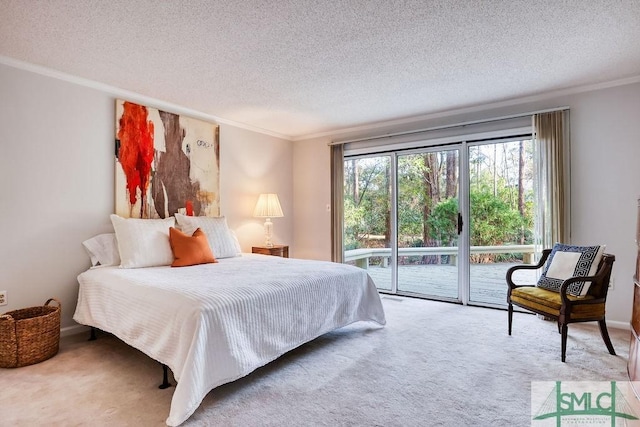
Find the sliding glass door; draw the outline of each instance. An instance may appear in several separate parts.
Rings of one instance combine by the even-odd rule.
[[[533,145],[530,138],[485,143],[477,143],[469,146],[469,216],[470,220],[469,291],[469,302],[491,305],[505,305],[507,291],[505,283],[506,272],[511,266],[521,263],[534,263],[534,212],[535,194],[533,162]],[[532,277],[524,278],[531,282],[535,282],[535,272],[529,272]]]
[[[392,187],[391,183],[392,175],[392,157],[387,155],[351,159],[344,162],[344,236],[343,244],[345,252],[344,261],[368,270],[369,274],[374,280],[379,290],[392,291],[392,270],[390,263],[392,247],[391,242],[392,229],[391,207]]]
[[[346,158],[344,164],[344,261],[366,269],[381,291],[463,303],[498,307],[506,304],[505,272],[511,265],[534,262],[534,226],[535,198],[533,147],[529,136],[469,142],[465,141],[441,146]]]
[[[421,151],[397,155],[397,285],[398,292],[416,294],[432,298],[459,301],[458,256],[458,205],[459,149],[454,149]]]
[[[416,151],[347,159],[344,163],[344,261],[366,269],[379,289],[386,292],[420,296],[451,301],[460,301],[458,261],[460,257],[458,239],[459,231],[458,210],[459,180],[459,148],[448,148]]]

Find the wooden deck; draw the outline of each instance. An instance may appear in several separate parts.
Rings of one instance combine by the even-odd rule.
[[[399,266],[398,277],[398,291],[415,293],[429,297],[449,299],[458,299],[458,267],[449,265],[421,265],[417,266]],[[507,285],[505,280],[506,272],[515,263],[497,263],[493,264],[472,264],[470,270],[470,302],[485,303],[506,306]],[[379,290],[391,291],[391,268],[371,266],[367,270]],[[514,274],[514,280],[518,283],[535,283],[537,279],[535,271],[520,271]]]

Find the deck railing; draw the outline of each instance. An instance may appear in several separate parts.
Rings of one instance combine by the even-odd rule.
[[[369,258],[374,257],[383,257],[383,267],[388,266],[389,259],[391,256],[391,248],[359,248],[361,249],[346,250],[344,258],[344,262],[354,261],[356,265],[361,268],[367,269],[369,265]],[[481,254],[488,253],[492,254],[507,253],[523,253],[523,263],[534,264],[535,245],[504,245],[502,246],[470,246],[470,254]],[[449,265],[457,265],[458,247],[409,247],[407,248],[398,248],[398,256],[449,255]]]

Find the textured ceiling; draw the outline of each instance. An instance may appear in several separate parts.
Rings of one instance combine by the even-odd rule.
[[[351,0],[335,1],[299,0],[244,1],[180,0],[49,0],[0,0],[0,55],[96,81],[246,125],[294,138],[382,121],[405,118],[640,75],[640,0],[538,0],[450,1]]]

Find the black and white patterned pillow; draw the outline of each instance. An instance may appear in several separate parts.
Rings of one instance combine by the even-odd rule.
[[[556,243],[553,248],[541,277],[540,278],[537,285],[542,288],[557,292],[559,291],[563,281],[571,277],[582,276],[591,276],[595,274],[603,254],[605,247],[604,245],[594,246],[573,246]],[[585,296],[589,289],[591,282],[577,282],[570,285],[567,292],[572,295],[577,296]]]

